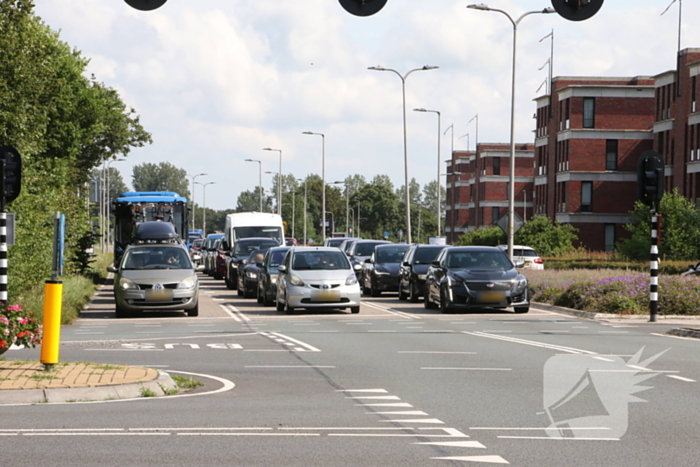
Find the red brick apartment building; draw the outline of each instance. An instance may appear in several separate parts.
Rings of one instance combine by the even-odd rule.
[[[678,69],[653,76],[623,77],[556,77],[551,84],[552,94],[536,98],[535,145],[518,144],[516,154],[516,191],[515,212],[528,218],[535,214],[544,215],[563,223],[569,223],[578,229],[579,245],[592,250],[612,250],[616,241],[628,235],[622,226],[630,221],[629,214],[636,199],[636,167],[639,156],[648,149],[656,149],[665,159],[666,190],[677,188],[683,195],[700,203],[700,105],[696,102],[700,96],[700,49],[685,49],[678,55]],[[496,216],[507,212],[509,149],[508,144],[478,144],[475,153],[455,151],[447,167],[447,172],[461,172],[461,175],[448,176],[446,234],[449,242],[455,242],[462,232],[495,224]]]

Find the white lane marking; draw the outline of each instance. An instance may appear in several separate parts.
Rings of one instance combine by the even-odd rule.
[[[198,324],[190,323],[186,325],[189,327],[212,327],[216,325],[212,323],[210,324]]]
[[[441,442],[427,442],[411,443],[417,445],[430,445],[452,447],[479,448],[486,448],[485,446],[477,441],[445,441]]]
[[[290,337],[279,333],[273,332],[268,334],[275,336],[282,339],[293,342],[302,347],[310,351],[316,352],[320,352],[320,350],[310,345]],[[260,333],[264,335],[267,333]]]
[[[480,332],[491,333],[511,333],[514,331],[510,330],[484,330]]]
[[[595,359],[608,362],[612,362],[616,361],[614,359],[610,359],[602,357],[592,357]]]
[[[656,333],[652,333],[649,335],[652,335],[662,337],[672,338],[686,340],[699,342],[697,338],[678,336],[671,335]]]
[[[411,404],[407,403],[375,403],[373,404],[355,404],[355,406],[368,407],[399,407],[410,408],[414,407]]]
[[[543,343],[542,342],[532,341],[506,336],[502,336],[491,334],[489,334],[477,331],[476,332],[462,331],[462,333],[476,336],[483,337],[515,343],[550,349],[574,354],[579,353],[592,355],[596,355],[597,353],[580,349]]]
[[[598,331],[598,333],[613,334],[625,334],[629,332],[627,331]]]
[[[337,368],[334,366],[322,366],[302,365],[246,365],[245,368],[303,368],[301,369],[308,368]]]
[[[589,327],[587,326],[572,326],[572,329],[589,329]]]
[[[570,333],[570,331],[568,330],[541,330],[538,332],[543,333],[547,333],[552,334],[557,333],[555,334],[564,333]]]
[[[356,322],[349,322],[344,324],[348,325],[373,325],[374,323]]]
[[[452,461],[475,462],[485,463],[506,464],[510,463],[504,459],[500,456],[494,455],[489,456],[467,456],[445,457],[432,457],[431,460],[448,460]]]
[[[395,333],[398,331],[394,330],[369,330],[366,332],[371,333]]]
[[[419,354],[469,354],[469,355],[473,354],[477,354],[476,352],[472,352],[450,351],[399,351],[396,353]]]
[[[348,396],[347,399],[364,400],[368,399],[381,400],[399,400],[401,399],[397,396]]]
[[[412,315],[405,313],[391,310],[390,308],[379,305],[375,303],[367,302],[363,302],[363,305],[383,311],[390,314],[411,320],[417,319]]]
[[[230,304],[220,304],[219,306],[231,316],[235,320],[239,322],[246,321],[244,322],[249,322],[251,318],[249,318],[234,306]]]
[[[470,427],[469,430],[492,431],[543,431],[547,430],[547,427]],[[608,427],[584,427],[578,428],[574,427],[570,427],[566,430],[575,431],[596,431],[601,430],[608,431],[612,429]]]
[[[317,326],[321,324],[322,323],[294,323],[295,326]]]
[[[347,389],[343,390],[336,390],[336,392],[350,392],[369,393],[388,393],[388,391],[384,389]]]
[[[552,437],[547,436],[541,437],[537,437],[515,436],[497,436],[497,438],[502,439],[518,439],[541,440],[574,441],[619,441],[619,438],[586,438]]]
[[[415,410],[417,411],[399,411],[377,412],[366,412],[366,414],[377,415],[396,415],[394,416],[403,415],[410,415],[419,416],[424,415],[426,416],[430,414],[424,413],[426,412]]]
[[[380,420],[380,422],[393,423],[422,423],[439,424],[443,424],[445,423],[438,419],[395,419],[393,420]]]
[[[227,432],[223,433],[173,433],[180,436],[270,436],[303,437],[318,437],[322,435],[319,433],[242,433]]]
[[[141,332],[136,332],[133,334],[162,334],[165,332],[161,331],[145,331]]]
[[[512,368],[476,368],[454,367],[421,367],[420,370],[454,370],[477,371],[512,371]]]
[[[667,377],[675,379],[686,382],[695,382],[697,381],[689,378],[682,377],[677,375],[666,375]]]

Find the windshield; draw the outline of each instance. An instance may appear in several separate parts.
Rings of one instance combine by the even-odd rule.
[[[373,253],[375,246],[380,243],[357,243],[356,246],[354,255],[359,256],[369,256]]]
[[[335,247],[339,247],[344,240],[345,242],[345,239],[343,238],[339,238],[335,239],[328,239],[327,242],[328,246]]]
[[[192,265],[186,251],[181,248],[176,248],[164,246],[159,248],[135,248],[127,251],[122,261],[122,269],[129,270],[171,269],[192,269]]]
[[[414,264],[427,264],[433,261],[442,250],[441,248],[418,248],[414,255]]]
[[[405,252],[408,248],[407,244],[406,246],[386,247],[378,248],[376,253],[375,263],[397,263],[401,262]]]
[[[297,270],[327,270],[350,269],[350,266],[346,256],[339,250],[337,251],[320,251],[300,252],[295,254],[293,262],[292,269]]]
[[[279,246],[278,242],[272,241],[261,240],[253,242],[241,241],[236,242],[234,249],[234,256],[248,256],[256,250],[261,250],[265,251],[272,247]]]
[[[537,257],[537,253],[533,250],[525,249],[514,249],[513,254],[514,256],[527,257]]]
[[[445,264],[448,268],[467,269],[492,270],[505,270],[512,269],[513,265],[505,254],[499,251],[457,251],[448,253]]]
[[[248,226],[244,227],[233,227],[233,241],[240,239],[258,237],[271,238],[277,240],[277,245],[281,245],[283,241],[283,235],[281,227],[269,226]]]

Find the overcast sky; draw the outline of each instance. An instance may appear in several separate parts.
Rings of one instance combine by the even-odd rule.
[[[321,174],[321,137],[301,134],[304,130],[325,134],[326,182],[332,182],[357,173],[370,180],[377,174],[388,174],[397,188],[403,185],[404,173],[401,79],[394,73],[367,70],[370,65],[392,68],[402,73],[430,64],[440,69],[414,72],[406,81],[409,175],[423,185],[437,177],[438,120],[435,113],[413,112],[420,107],[441,112],[441,161],[450,158],[450,149],[473,149],[477,136],[483,142],[509,142],[512,24],[499,13],[465,9],[474,0],[390,0],[378,14],[363,18],[350,15],[334,0],[169,0],[162,8],[149,12],[136,11],[121,0],[36,0],[36,13],[66,41],[91,60],[88,72],[119,92],[125,104],[136,109],[146,130],[153,134],[153,145],[133,150],[125,162],[113,163],[130,187],[133,165],[166,161],[192,174],[209,173],[196,181],[216,183],[206,187],[206,206],[215,209],[234,208],[240,191],[253,190],[258,183],[258,165],[243,159],[262,159],[262,171],[278,172],[279,153],[261,150],[266,147],[282,149],[282,171],[302,178],[311,173]],[[548,74],[551,39],[540,40],[554,30],[554,76],[652,76],[674,68],[678,40],[679,2],[675,2],[664,16],[660,16],[672,0],[607,0],[598,14],[585,22],[570,22],[555,14],[526,16],[518,27],[516,106],[516,142],[533,142],[535,97],[545,93],[544,82]],[[685,0],[682,5],[682,47],[700,47],[700,29],[691,25],[700,15],[700,2]],[[526,12],[551,6],[549,0],[489,0],[487,5],[507,11],[515,18]],[[263,187],[271,189],[271,175],[263,174]],[[202,203],[202,186],[196,186],[195,202]],[[442,133],[453,124],[454,137]]]

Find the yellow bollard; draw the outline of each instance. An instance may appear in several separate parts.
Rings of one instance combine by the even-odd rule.
[[[47,371],[51,370],[54,364],[58,363],[59,359],[60,333],[62,305],[62,281],[45,281],[43,315],[43,326],[41,350],[41,363],[43,363]]]

